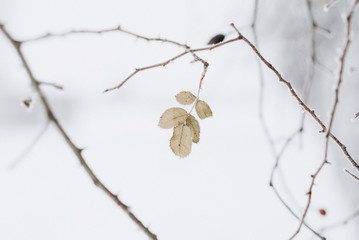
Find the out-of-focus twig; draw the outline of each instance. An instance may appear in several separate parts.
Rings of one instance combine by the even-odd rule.
[[[289,91],[292,95],[297,101],[299,105],[303,107],[305,111],[307,111],[312,118],[318,123],[321,128],[320,133],[325,133],[327,128],[321,120],[316,114],[314,110],[313,110],[307,105],[306,105],[293,88],[292,89],[291,83],[283,78],[276,68],[263,57],[252,43],[240,33],[233,23],[231,25],[236,31],[244,42],[249,45],[254,52],[269,69],[274,72],[274,74],[278,77],[279,81],[286,85]],[[346,147],[336,136],[331,133],[329,135],[337,144],[341,149],[344,154],[348,159],[353,166],[359,171],[359,166],[349,153],[346,148]]]
[[[256,58],[259,77],[259,84],[260,88],[259,93],[259,117],[262,128],[272,153],[275,162],[272,169],[269,185],[273,190],[275,194],[280,201],[289,211],[293,216],[299,220],[298,216],[290,206],[284,199],[279,192],[274,182],[274,175],[278,167],[280,159],[285,151],[297,134],[301,134],[303,127],[296,131],[287,138],[283,146],[277,154],[277,152],[274,141],[267,124],[264,114],[264,95],[265,85],[261,60],[258,58]],[[259,0],[254,0],[253,16],[251,26],[253,37],[253,43],[256,48],[259,49],[258,44],[257,20],[259,8]],[[314,230],[309,225],[305,224],[306,227],[316,235],[322,237],[319,233]],[[306,101],[306,99],[303,100]]]
[[[323,129],[319,132],[326,132],[327,128],[317,115],[315,114],[314,110],[311,110],[303,101],[292,87],[290,82],[289,82],[283,78],[276,68],[263,57],[256,48],[248,39],[244,37],[234,25],[233,22],[231,25],[236,31],[243,41],[248,44],[265,65],[276,74],[280,82],[284,83],[288,88],[292,95],[297,101],[312,117],[321,127]],[[339,141],[331,132],[327,133],[328,138],[331,137],[341,148],[343,152],[347,157],[354,167],[356,167],[358,171],[359,170],[359,166],[353,159],[346,149],[346,146]],[[325,157],[325,161],[323,161],[320,167],[317,171],[316,174],[318,174],[324,165],[327,161]],[[300,222],[300,226],[302,226],[304,221],[305,215]],[[298,233],[297,233],[291,237],[294,238]],[[359,0],[356,0],[355,4],[356,6],[356,4]],[[353,7],[351,12],[354,11],[354,7]],[[309,208],[308,209],[307,207],[305,212],[307,212]],[[311,189],[310,189],[309,193],[311,194]],[[313,187],[314,183],[310,186]]]
[[[349,170],[345,169],[346,172],[355,179],[359,181],[359,177],[350,172]]]
[[[25,156],[29,154],[29,153],[34,147],[44,134],[47,130],[50,122],[48,121],[47,121],[41,130],[34,138],[30,143],[19,155],[9,166],[10,171],[11,170],[15,169],[18,165],[25,157]]]
[[[49,104],[47,99],[42,91],[40,87],[41,83],[35,78],[23,53],[21,49],[21,46],[23,42],[15,40],[12,36],[6,29],[4,25],[0,24],[0,29],[13,46],[21,60],[35,90],[39,96],[41,102],[46,112],[48,120],[52,122],[58,130],[68,145],[72,150],[88,175],[96,186],[109,196],[130,218],[149,238],[153,240],[157,240],[157,236],[143,224],[141,220],[137,217],[123,201],[119,199],[118,195],[111,192],[95,174],[87,163],[82,154],[83,149],[76,146],[70,138],[54,114],[52,109]]]
[[[274,176],[275,172],[279,165],[279,162],[281,158],[288,146],[291,142],[298,134],[297,130],[288,138],[279,152],[276,157],[275,163],[272,170],[269,184],[272,188],[274,192],[277,197],[288,210],[296,219],[300,220],[300,218],[289,205],[279,193],[274,182]],[[324,240],[325,238],[317,231],[316,231],[306,223],[304,221],[304,226],[308,228],[311,232],[320,238]]]
[[[53,83],[49,82],[39,81],[38,82],[40,85],[49,86],[53,87],[59,90],[63,90],[64,89],[63,86]]]
[[[340,227],[347,224],[351,221],[359,216],[359,210],[356,210],[355,212],[351,214],[346,218],[333,224],[327,226],[320,229],[320,232],[325,232],[333,229],[336,228]]]
[[[331,131],[333,123],[339,97],[339,92],[342,81],[344,68],[344,63],[345,59],[350,43],[350,37],[351,21],[354,11],[356,7],[359,2],[359,0],[355,0],[354,4],[353,4],[351,9],[347,16],[346,41],[342,54],[340,58],[340,68],[338,80],[335,91],[335,98],[330,117],[330,119],[326,135],[325,150],[324,155],[324,159],[315,173],[311,175],[312,179],[307,195],[308,195],[308,201],[299,225],[296,231],[290,239],[294,239],[300,231],[310,206],[311,202],[312,194],[312,190],[314,186],[316,178],[322,169],[323,169],[324,165],[328,163],[328,152],[329,138],[331,135]]]

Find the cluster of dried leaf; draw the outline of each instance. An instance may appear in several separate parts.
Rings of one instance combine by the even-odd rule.
[[[194,104],[191,110],[188,113],[184,108],[175,107],[167,109],[162,115],[158,125],[162,128],[168,129],[173,127],[173,134],[170,140],[170,147],[174,154],[181,157],[185,157],[189,155],[191,151],[192,143],[198,143],[199,141],[200,130],[199,123],[195,117],[191,113],[194,107],[199,118],[204,119],[212,116],[212,112],[208,104],[192,94],[191,92],[187,91],[182,91],[175,96],[177,101],[181,104],[186,105]]]

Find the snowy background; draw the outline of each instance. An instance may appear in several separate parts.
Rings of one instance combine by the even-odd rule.
[[[235,42],[212,51],[198,54],[210,63],[200,96],[212,107],[213,117],[200,121],[201,135],[199,144],[193,146],[189,157],[181,159],[173,155],[168,145],[172,132],[157,127],[160,116],[167,108],[179,106],[174,97],[178,92],[185,90],[196,92],[202,71],[201,63],[191,63],[192,57],[186,56],[162,68],[140,72],[120,89],[104,94],[103,90],[118,84],[136,68],[154,64],[168,59],[181,52],[180,48],[165,43],[147,42],[119,32],[100,35],[76,35],[28,43],[23,46],[24,53],[37,79],[56,83],[65,86],[63,92],[52,88],[43,88],[55,113],[76,145],[87,148],[83,154],[98,177],[129,206],[132,210],[161,240],[286,239],[295,232],[299,223],[278,200],[269,186],[269,179],[274,160],[258,117],[259,93],[258,66],[253,52],[243,42]],[[94,186],[74,155],[53,126],[49,128],[29,154],[12,170],[8,168],[44,127],[46,117],[15,51],[5,37],[0,33],[0,240],[90,239],[147,239],[132,221],[106,195]],[[251,30],[245,27],[251,24],[253,13],[253,1],[243,0],[203,1],[134,0],[130,1],[100,0],[0,0],[0,20],[16,39],[26,39],[50,32],[57,33],[77,29],[104,29],[118,26],[149,37],[161,37],[189,44],[193,48],[204,47],[211,37],[219,33],[227,33],[227,39],[236,36],[228,24],[235,23],[249,39],[254,39]],[[260,1],[258,24],[259,47],[264,55],[301,94],[308,67],[310,36],[310,24],[305,1],[276,1]],[[358,208],[358,184],[342,170],[350,165],[336,145],[330,144],[330,165],[325,166],[317,181],[307,221],[315,230],[344,219]],[[307,117],[303,139],[295,138],[283,157],[279,175],[275,179],[278,189],[299,215],[306,203],[310,177],[323,159],[325,139],[312,119]],[[348,12],[351,1],[342,1],[327,12],[322,11],[325,1],[314,1],[318,20],[333,31],[329,39],[319,35],[318,56],[334,73],[318,68],[310,104],[327,123],[332,102],[339,54],[344,45],[344,24],[341,17]],[[288,91],[268,69],[264,69],[265,83],[265,117],[278,149],[299,126],[303,112]],[[333,130],[356,158],[359,154],[357,146],[358,123],[350,121],[359,108],[357,73],[349,73],[349,67],[357,67],[358,42],[354,34],[342,91],[342,95]],[[353,220],[347,225],[323,234],[330,239],[358,239],[358,220]],[[20,104],[20,99],[34,97],[36,102],[30,112]],[[297,239],[316,239],[304,226]],[[359,32],[359,18],[355,15],[353,19],[353,32]],[[326,217],[319,214],[321,207],[327,210]]]

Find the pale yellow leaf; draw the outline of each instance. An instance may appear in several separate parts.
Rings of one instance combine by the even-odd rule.
[[[201,100],[198,100],[198,101],[195,108],[198,116],[199,116],[200,119],[205,119],[203,118],[211,117],[213,114],[208,104],[205,102]]]
[[[182,91],[175,96],[177,101],[181,104],[186,105],[192,104],[196,99],[196,98],[191,92],[187,91]]]
[[[174,128],[172,137],[170,140],[170,147],[174,154],[181,157],[185,157],[188,156],[191,151],[192,141],[192,133],[190,127],[183,125],[185,124],[181,124]]]
[[[172,108],[168,109],[163,113],[161,117],[158,125],[162,128],[172,128],[177,126],[182,123],[184,123],[187,117],[187,111],[181,108],[175,107],[177,108]]]
[[[199,142],[200,130],[199,124],[195,117],[191,115],[187,118],[186,123],[186,125],[190,127],[192,134],[192,142],[197,143]]]

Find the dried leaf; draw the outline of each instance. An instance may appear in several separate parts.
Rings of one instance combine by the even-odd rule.
[[[200,130],[199,124],[195,117],[191,115],[187,118],[186,123],[186,125],[190,127],[192,134],[192,142],[197,143],[199,142]]]
[[[187,91],[182,91],[175,96],[177,101],[181,104],[186,105],[192,104],[196,99],[196,98],[191,92]]]
[[[172,108],[168,109],[163,113],[161,117],[158,125],[162,128],[172,128],[177,126],[182,123],[184,123],[187,118],[187,111],[181,108],[175,107],[177,108]]]
[[[203,118],[211,117],[213,114],[208,104],[205,102],[201,100],[198,100],[198,101],[195,108],[198,115],[200,119],[205,119]]]
[[[192,141],[192,133],[190,127],[183,125],[185,124],[180,124],[180,125],[174,128],[172,137],[170,140],[170,147],[174,154],[181,157],[185,157],[188,156],[191,151]]]

